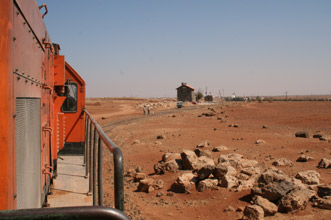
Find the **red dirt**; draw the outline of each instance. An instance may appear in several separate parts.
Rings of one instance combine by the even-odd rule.
[[[160,161],[164,152],[180,152],[184,149],[194,150],[195,146],[205,140],[209,140],[212,147],[225,144],[230,150],[220,153],[213,153],[213,158],[217,158],[221,154],[235,152],[243,155],[247,158],[257,160],[261,168],[272,167],[271,163],[276,159],[284,157],[293,161],[295,166],[289,167],[279,167],[288,175],[295,176],[298,171],[315,170],[321,174],[321,183],[331,183],[330,170],[315,168],[321,158],[331,158],[331,141],[322,141],[312,138],[296,138],[294,134],[298,131],[308,131],[311,136],[318,132],[324,135],[327,139],[331,140],[331,102],[276,102],[228,103],[224,104],[187,106],[182,109],[175,109],[175,104],[153,110],[156,114],[144,117],[142,109],[137,106],[149,100],[137,99],[112,99],[88,99],[87,108],[102,126],[112,140],[123,150],[125,171],[131,168],[141,167],[144,173],[150,174],[152,178],[161,179],[165,182],[164,188],[150,193],[135,192],[137,188],[137,183],[130,182],[130,178],[126,178],[125,186],[126,200],[126,212],[134,219],[238,219],[242,217],[242,212],[224,212],[224,209],[230,205],[236,209],[248,205],[250,190],[235,192],[221,187],[219,190],[200,192],[193,190],[191,194],[176,194],[167,197],[167,191],[175,180],[178,174],[174,173],[167,173],[163,175],[154,175],[153,165]],[[266,219],[328,219],[330,211],[312,208],[310,203],[306,209],[292,214],[277,214]],[[113,194],[109,185],[111,179],[110,154],[105,154],[105,203],[110,206]],[[304,163],[295,162],[302,152],[315,159]],[[217,113],[215,117],[197,117],[205,112],[211,112],[208,108],[213,108]],[[257,139],[265,140],[263,144],[254,144]],[[156,136],[163,134],[165,139],[157,140]],[[227,126],[230,124],[239,124],[238,128]],[[161,197],[156,197],[158,192],[164,193]],[[217,117],[223,118],[226,122],[221,122]],[[267,125],[267,129],[262,129],[263,125]],[[140,143],[134,144],[137,139]],[[92,104],[98,102],[102,105]]]

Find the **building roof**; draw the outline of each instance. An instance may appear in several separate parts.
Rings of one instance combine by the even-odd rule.
[[[189,84],[183,83],[182,84],[180,87],[176,88],[177,90],[183,87],[186,87],[191,89],[194,90],[194,88],[193,87],[188,85]]]

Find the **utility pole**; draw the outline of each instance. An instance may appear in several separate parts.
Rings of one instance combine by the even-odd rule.
[[[288,94],[287,96],[288,92],[286,90],[285,92],[286,98],[285,98],[287,101]]]

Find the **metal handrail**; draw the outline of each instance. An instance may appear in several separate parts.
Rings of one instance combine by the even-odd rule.
[[[67,220],[71,219],[90,220],[130,220],[130,218],[122,212],[116,209],[100,206],[81,206],[77,207],[70,207],[52,208],[36,209],[32,209],[12,210],[0,211],[0,220],[30,220],[34,219],[53,220]]]
[[[85,108],[83,111],[85,114],[85,130],[86,134],[85,147],[85,156],[84,160],[86,164],[86,173],[85,177],[89,176],[89,193],[93,193],[93,205],[96,205],[97,201],[96,200],[97,195],[96,191],[97,179],[98,181],[98,201],[99,205],[103,206],[103,199],[102,176],[102,143],[106,145],[112,154],[113,152],[114,170],[114,184],[115,206],[118,210],[124,211],[124,186],[123,163],[123,157],[122,150],[114,143],[110,139],[104,132],[101,127],[94,119],[88,111]],[[96,177],[97,170],[96,165],[98,165],[98,174]]]

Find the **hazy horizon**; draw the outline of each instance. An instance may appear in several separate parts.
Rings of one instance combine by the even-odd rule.
[[[285,96],[286,90],[289,95],[331,95],[331,12],[331,1],[323,0],[291,0],[265,1],[261,0],[241,1],[208,0],[204,1],[192,0],[175,1],[135,0],[90,1],[86,0],[37,0],[38,4],[46,3],[49,11],[44,20],[53,42],[61,45],[61,54],[65,55],[67,60],[84,79],[87,85],[87,97],[176,97],[176,89],[183,81],[204,93],[206,89],[214,96],[219,96],[219,91],[227,97],[234,93],[238,96]]]

